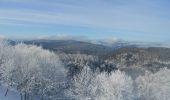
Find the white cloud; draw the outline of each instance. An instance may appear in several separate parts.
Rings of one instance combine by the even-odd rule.
[[[48,35],[40,36],[36,39],[40,39],[51,40],[70,40],[83,41],[89,41],[89,39],[85,36],[77,36],[62,34],[56,34],[58,35],[46,36]]]
[[[0,34],[0,42],[5,42],[7,38],[3,35]]]
[[[0,40],[3,40],[7,38],[5,36],[0,34]]]
[[[169,34],[170,29],[169,28],[170,24],[169,13],[168,15],[169,10],[168,9],[164,10],[165,9],[164,5],[157,2],[153,2],[148,0],[137,0],[136,2],[132,2],[135,0],[129,0],[128,2],[124,1],[119,1],[117,0],[113,2],[114,1],[93,0],[95,1],[81,0],[79,1],[73,0],[61,2],[57,1],[49,0],[49,2],[37,2],[40,0],[32,0],[28,2],[27,0],[23,4],[27,6],[31,4],[31,8],[13,8],[2,8],[0,11],[0,24],[4,24],[2,22],[10,24],[24,24],[28,25],[29,22],[32,25],[39,24],[37,25],[50,24],[62,24],[67,25],[88,27],[109,29],[114,30],[120,30],[136,32],[142,32],[150,34],[157,33]],[[12,0],[17,2],[19,2],[16,0]],[[161,5],[162,9],[159,7]],[[38,8],[42,10],[35,9]],[[8,2],[11,1],[11,0],[8,0]]]
[[[46,36],[48,35],[40,36],[36,39],[54,40],[72,40],[86,42],[90,42],[90,43],[103,45],[110,46],[119,41],[121,41],[121,40],[115,37],[105,38],[98,39],[94,40],[95,39],[89,39],[88,37],[84,36],[77,36],[62,34],[56,34],[58,35]]]
[[[111,37],[109,38],[99,39],[97,40],[93,40],[92,43],[104,45],[110,46],[117,42],[121,41],[121,40],[115,37]]]

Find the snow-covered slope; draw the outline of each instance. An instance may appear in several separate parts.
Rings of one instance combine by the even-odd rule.
[[[18,92],[13,90],[14,91],[10,90],[8,93],[6,97],[5,95],[6,89],[7,88],[0,86],[0,100],[20,100],[20,96]]]

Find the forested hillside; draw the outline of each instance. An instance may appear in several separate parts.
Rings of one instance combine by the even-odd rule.
[[[0,46],[0,83],[3,88],[3,92],[0,93],[3,98],[11,97],[11,91],[17,91],[14,93],[18,93],[20,100],[62,100],[66,99],[71,100],[82,100],[86,99],[93,100],[168,100],[170,97],[169,93],[170,89],[169,85],[170,83],[170,78],[169,61],[168,57],[169,49],[167,48],[144,48],[128,47],[109,49],[110,52],[102,51],[105,55],[104,57],[100,55],[91,53],[91,50],[87,51],[90,53],[80,52],[59,52],[50,48],[46,48],[44,49],[43,45],[37,46],[32,43],[31,44],[17,43],[11,45],[8,41],[1,41]],[[82,46],[84,47],[78,50],[80,50],[86,47]]]

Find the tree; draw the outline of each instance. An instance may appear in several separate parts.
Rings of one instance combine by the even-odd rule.
[[[7,45],[1,44],[0,47],[1,68],[1,82],[9,87],[15,88],[16,86],[17,90],[21,93],[21,99],[25,100],[29,100],[29,98],[36,94],[43,97],[47,98],[51,98],[53,95],[57,95],[57,91],[58,91],[60,86],[65,80],[65,76],[66,72],[65,69],[62,64],[59,60],[58,56],[53,53],[46,50],[44,50],[40,47],[34,46],[32,45],[18,44],[14,46]],[[7,91],[6,94],[7,96]]]
[[[72,86],[69,87],[71,88],[67,91],[67,95],[71,98],[73,98],[77,100],[82,100],[86,99],[93,100],[132,100],[133,96],[133,88],[132,83],[133,83],[132,79],[123,72],[119,71],[116,71],[109,74],[105,72],[106,73],[102,73],[92,72],[88,66],[85,66],[83,70],[78,75],[73,78],[72,82]]]
[[[170,93],[169,95],[170,89],[170,70],[165,68],[162,69],[156,73],[154,73],[146,72],[144,76],[140,76],[136,81],[136,82],[138,85],[138,95],[141,100],[168,100],[170,97]]]
[[[97,76],[96,81],[97,88],[98,88],[96,92],[96,99],[94,100],[132,100],[133,96],[133,82],[131,78],[132,77],[130,77],[123,72],[122,72],[118,70],[119,71],[112,72],[109,74],[105,72],[106,73],[102,73]]]

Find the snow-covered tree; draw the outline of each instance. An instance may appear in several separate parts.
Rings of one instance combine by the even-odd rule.
[[[66,94],[69,98],[78,100],[82,100],[92,98],[94,97],[94,93],[93,95],[92,92],[95,86],[93,86],[94,84],[93,80],[94,81],[96,76],[95,73],[94,74],[88,66],[84,66],[84,67],[79,74],[75,75],[72,79],[72,80],[70,84],[70,88],[66,91]]]
[[[94,70],[98,69],[102,72],[105,71],[110,72],[117,69],[114,63],[113,62],[111,63],[106,60],[102,59],[97,56],[90,55],[84,54],[70,54],[60,53],[62,54],[58,54],[61,61],[64,63],[67,68],[69,68],[70,74],[70,75],[74,75],[82,69],[85,67],[83,66],[89,66],[90,68],[90,69]]]
[[[25,100],[27,100],[34,95],[41,95],[42,99],[44,97],[49,99],[53,97],[53,95],[57,96],[57,92],[65,80],[65,74],[66,72],[62,64],[59,60],[57,56],[53,53],[46,50],[44,50],[40,47],[34,46],[32,45],[18,44],[14,46],[7,45],[5,44],[1,44],[0,46],[0,50],[1,70],[0,69],[1,77],[1,81],[3,85],[7,85],[9,87],[17,88],[17,89],[21,94],[21,98]]]
[[[140,76],[136,81],[138,85],[138,89],[137,89],[139,94],[138,94],[140,99],[143,100],[169,100],[170,96],[170,70],[165,68],[163,69],[162,69],[156,73],[154,73],[146,72],[144,76]]]
[[[96,83],[98,90],[97,88],[96,95],[96,99],[94,100],[132,100],[133,96],[133,82],[131,78],[132,77],[130,77],[123,72],[122,72],[118,70],[119,71],[112,72],[111,74],[105,73],[107,72],[99,74],[96,79]]]
[[[132,83],[133,83],[132,79],[123,72],[119,71],[116,71],[109,74],[107,73],[97,73],[93,72],[87,67],[85,67],[77,77],[76,75],[73,79],[73,83],[69,90],[67,91],[67,95],[68,95],[72,98],[76,99],[77,100],[82,100],[86,99],[93,100],[132,100],[133,96],[133,88]]]

